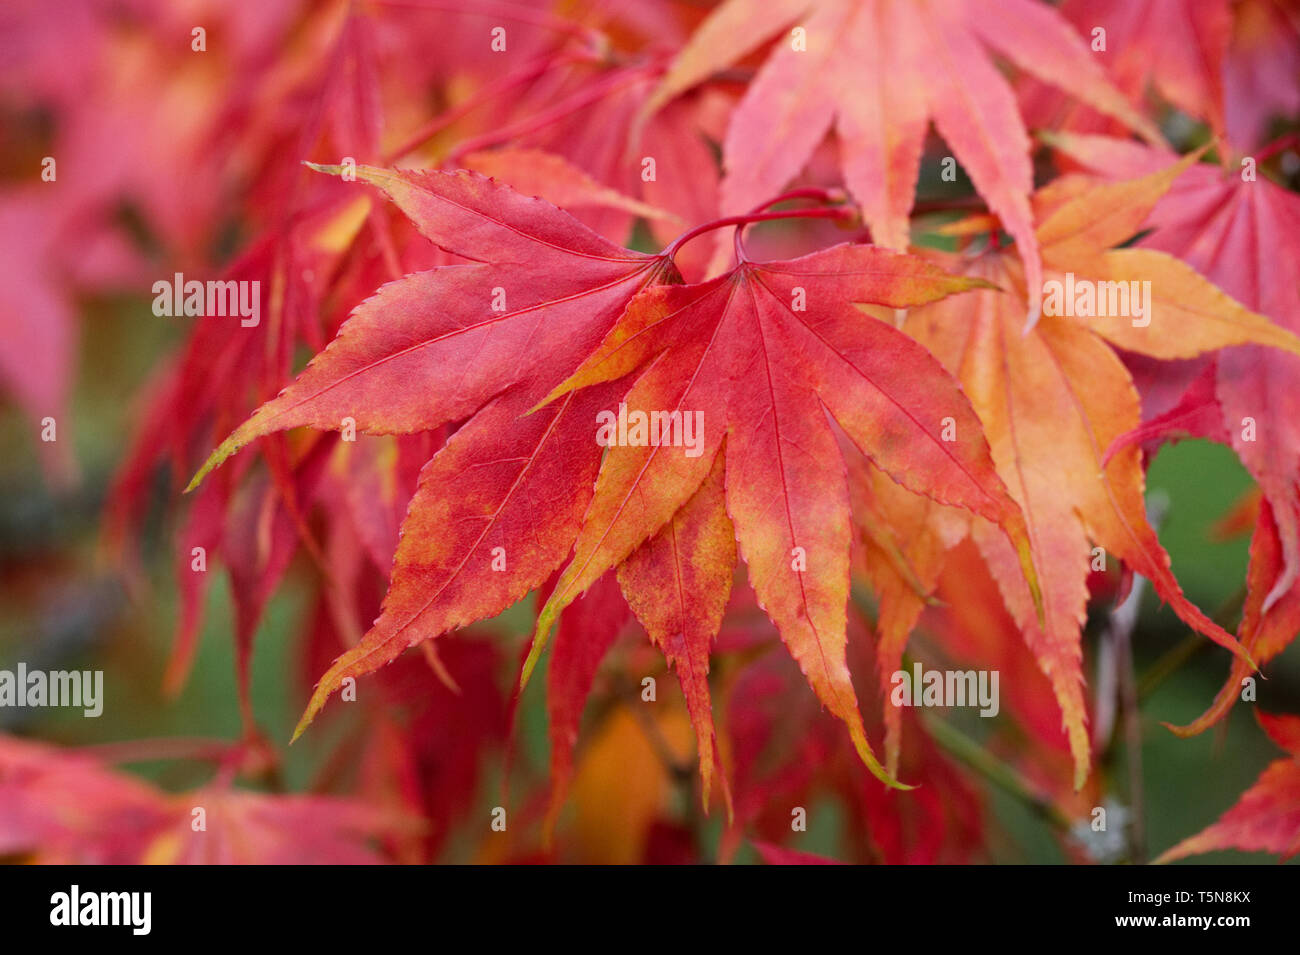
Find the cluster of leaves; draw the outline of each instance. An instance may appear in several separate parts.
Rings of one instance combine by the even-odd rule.
[[[512,794],[510,835],[475,842],[482,858],[695,859],[699,830],[667,813],[665,792],[698,778],[700,807],[724,803],[723,859],[750,840],[768,861],[806,861],[791,841],[791,809],[830,797],[845,805],[855,860],[962,861],[983,851],[978,786],[958,764],[950,730],[889,701],[915,631],[925,658],[1002,673],[1004,715],[984,745],[1019,770],[1065,828],[1105,796],[1082,657],[1088,607],[1121,605],[1140,575],[1187,626],[1224,648],[1225,688],[1183,735],[1212,727],[1300,628],[1300,197],[1279,181],[1300,108],[1300,6],[1288,0],[1190,0],[1160,4],[963,0],[727,0],[705,15],[683,3],[263,3],[256,14],[213,6],[178,21],[140,0],[110,16],[93,4],[75,7],[83,74],[68,82],[48,18],[20,4],[11,15],[28,41],[13,101],[52,110],[61,190],[5,195],[0,218],[30,216],[42,229],[0,228],[35,263],[0,287],[5,316],[24,316],[0,351],[0,374],[36,416],[60,408],[73,329],[66,290],[133,280],[159,260],[200,269],[233,221],[247,236],[223,275],[265,290],[259,327],[205,317],[145,392],[139,426],[109,497],[107,550],[132,580],[158,469],[169,464],[182,524],[172,543],[182,609],[165,686],[178,692],[193,663],[210,574],[193,567],[196,548],[230,574],[242,733],[207,791],[165,797],[79,755],[0,740],[0,785],[20,809],[0,813],[0,852],[100,859],[230,857],[235,845],[179,846],[177,806],[223,804],[236,828],[267,834],[272,856],[361,861],[379,844],[391,859],[435,859],[511,736],[518,694],[545,653],[550,781]],[[1234,634],[1186,599],[1146,510],[1145,466],[1161,443],[1191,435],[1231,445],[1260,487],[1242,619]],[[301,666],[315,684],[296,736],[360,679],[364,710],[334,755],[360,764],[352,797],[253,795],[229,784],[277,749],[260,733],[249,690],[253,645],[266,605],[295,565],[312,593]],[[1296,764],[1279,761],[1219,824],[1167,855],[1230,847],[1295,853]],[[1150,283],[1146,318],[1040,313],[1045,280]],[[697,446],[597,441],[601,414],[701,422]],[[477,626],[530,598],[531,639],[515,649]],[[131,199],[154,247],[124,247],[118,201]],[[153,97],[167,74],[152,137],[119,113]],[[648,708],[635,695],[671,669],[681,691]],[[74,820],[51,792],[95,793],[96,812]],[[610,804],[632,840],[612,848],[597,829]],[[30,364],[28,336],[51,336],[53,372]],[[973,194],[945,195],[944,165],[961,166]],[[1296,729],[1277,716],[1264,729],[1294,756]],[[205,52],[189,47],[189,17],[208,24]],[[648,747],[649,774],[625,772]],[[301,845],[270,830],[308,830]]]

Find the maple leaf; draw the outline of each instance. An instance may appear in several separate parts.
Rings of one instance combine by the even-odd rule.
[[[1085,0],[1067,0],[1060,5],[1060,14],[1082,33],[1103,44],[1110,79],[1138,107],[1152,87],[1181,111],[1205,120],[1218,132],[1224,129],[1224,64],[1232,22],[1229,0]],[[1024,92],[1026,113],[1038,117],[1052,116],[1051,129],[1119,133],[1112,119],[1076,105],[1066,106],[1057,90],[1043,87],[1036,81],[1029,81]]]
[[[916,490],[971,509],[1008,530],[1031,583],[1033,573],[1018,514],[995,477],[969,406],[941,368],[903,335],[856,312],[853,299],[905,308],[975,286],[915,259],[866,247],[842,246],[788,263],[742,264],[732,277],[666,295],[635,295],[672,276],[671,251],[652,257],[611,246],[547,204],[466,173],[393,173],[362,166],[357,175],[387,191],[431,240],[479,264],[434,269],[390,284],[358,309],[331,345],[281,395],[261,408],[217,448],[190,486],[249,440],[290,427],[341,428],[345,419],[371,434],[424,430],[473,415],[424,469],[403,528],[382,613],[369,633],[325,673],[299,725],[299,733],[344,678],[371,671],[410,646],[503,609],[542,582],[577,542],[577,554],[539,617],[538,634],[524,670],[525,681],[561,608],[666,526],[713,468],[725,429],[732,433],[727,503],[753,578],[820,696],[849,726],[859,751],[877,771],[842,660],[848,562],[846,529],[835,520],[849,505],[842,476],[834,473],[835,440],[826,411],[894,477]],[[644,342],[666,353],[627,395],[632,404],[709,415],[716,425],[695,429],[701,446],[694,452],[659,456],[645,483],[634,479],[610,511],[640,449],[612,448],[591,491],[600,449],[590,430],[619,390],[618,381],[652,356]],[[647,626],[685,678],[703,738],[700,635],[679,649],[653,620]],[[758,372],[770,385],[757,401],[734,383]],[[768,488],[783,496],[785,527],[766,518]],[[622,581],[655,580],[652,556],[631,568]],[[948,443],[938,435],[946,415],[962,424],[962,438]],[[645,505],[632,525],[621,519],[630,493]],[[716,528],[722,497],[707,501],[701,520]],[[663,332],[679,328],[686,344],[667,350]],[[632,332],[646,331],[629,350],[614,347]],[[808,553],[822,563],[804,580]],[[781,360],[770,348],[812,360]],[[508,287],[510,306],[491,307]],[[492,572],[504,556],[511,571]],[[810,297],[809,320],[797,317]]]
[[[69,864],[321,863],[370,864],[386,861],[366,844],[372,837],[419,828],[415,820],[348,799],[321,796],[279,795],[242,790],[218,783],[184,794],[170,795],[106,764],[91,752],[70,751],[0,736],[0,855],[35,853],[36,861]],[[193,828],[193,808],[203,807],[205,829]]]
[[[388,284],[356,310],[333,343],[278,397],[262,406],[218,447],[191,481],[190,490],[233,452],[258,437],[301,425],[340,431],[344,418],[353,418],[356,429],[367,433],[396,434],[430,430],[483,409],[549,387],[547,366],[575,362],[593,347],[611,316],[638,288],[666,276],[670,267],[664,257],[632,252],[604,241],[546,202],[529,198],[472,173],[390,171],[362,166],[356,177],[383,189],[436,245],[479,264],[435,268]],[[397,382],[433,382],[449,367],[459,371],[453,387],[431,391],[396,387]],[[342,167],[317,167],[327,172],[342,173]],[[552,380],[565,373],[549,371]]]
[[[170,799],[171,819],[145,849],[141,864],[201,865],[284,865],[288,864],[345,865],[374,865],[387,861],[368,844],[376,837],[420,829],[418,822],[354,800],[328,796],[267,794],[214,784]],[[194,807],[204,810],[204,829],[194,828]]]
[[[613,246],[549,204],[470,173],[418,173],[359,167],[357,176],[384,189],[434,243],[475,263],[433,269],[390,283],[358,308],[337,337],[280,396],[263,406],[213,453],[190,486],[253,438],[300,425],[339,430],[348,418],[363,432],[379,434],[421,431],[469,418],[424,468],[406,517],[383,612],[364,639],[325,673],[300,725],[299,733],[343,678],[371,671],[422,640],[499,612],[542,583],[565,558],[587,505],[601,452],[592,438],[592,421],[611,393],[607,387],[573,395],[540,413],[520,417],[590,352],[633,294],[644,285],[676,276],[670,260]]]
[[[1227,296],[1173,257],[1144,249],[1110,249],[1129,239],[1183,167],[1168,162],[1135,181],[1105,183],[1058,180],[1035,197],[1040,218],[1038,234],[1048,270],[1077,270],[1090,281],[1128,281],[1140,276],[1151,282],[1148,312],[1138,324],[1120,315],[1047,315],[1028,335],[1019,332],[1027,286],[1015,260],[1005,253],[989,253],[968,264],[968,271],[1009,292],[980,291],[911,311],[904,326],[961,378],[988,434],[995,464],[1025,516],[1041,581],[1046,619],[1041,627],[1003,541],[976,522],[971,531],[994,572],[1006,602],[1054,689],[1074,755],[1076,789],[1083,784],[1091,758],[1082,685],[1080,636],[1087,600],[1086,580],[1090,540],[1152,581],[1158,594],[1191,626],[1254,666],[1241,644],[1188,601],[1170,571],[1169,560],[1145,517],[1142,465],[1135,446],[1105,457],[1115,440],[1139,424],[1138,396],[1128,371],[1103,339],[1156,358],[1182,357],[1255,340],[1298,352],[1300,340]]]
[[[1269,852],[1279,855],[1284,862],[1300,852],[1300,717],[1292,715],[1274,715],[1258,712],[1255,717],[1270,739],[1289,755],[1270,764],[1250,789],[1213,824],[1201,832],[1178,843],[1156,859],[1157,864],[1207,852],[1228,849]]]
[[[1300,357],[1292,350],[1251,346],[1229,349],[1209,360],[1168,420],[1153,423],[1157,433],[1171,425],[1230,444],[1269,501],[1268,525],[1257,531],[1248,578],[1251,588],[1266,587],[1243,636],[1252,655],[1258,647],[1262,663],[1285,647],[1294,593],[1300,585],[1300,431],[1294,411],[1294,383],[1300,375]],[[1261,176],[1256,178],[1197,164],[1182,172],[1164,197],[1151,208],[1141,225],[1152,230],[1138,243],[1139,251],[1176,256],[1287,333],[1300,332],[1300,247],[1300,198]],[[1052,139],[1057,148],[1086,167],[1112,177],[1139,175],[1168,162],[1168,153],[1105,137],[1061,134]],[[1226,713],[1227,686],[1207,713],[1184,729],[1196,733]],[[1228,680],[1235,686],[1240,682],[1234,669]],[[1158,357],[1182,357],[1186,354],[1167,353]],[[1277,608],[1277,625],[1268,617]],[[1264,542],[1275,539],[1276,549]]]
[[[712,470],[692,496],[655,535],[635,550],[618,568],[618,580],[629,605],[677,674],[696,733],[704,804],[707,811],[717,753],[708,680],[710,650],[728,602],[736,558],[736,535],[724,505],[723,456],[717,455]],[[730,815],[731,797],[723,777],[723,785]]]
[[[538,149],[508,148],[476,152],[462,157],[465,167],[502,182],[527,195],[544,196],[557,207],[570,211],[582,207],[594,207],[616,210],[653,221],[664,219],[681,225],[681,220],[672,213],[632,198],[595,180],[561,156]]]
[[[926,132],[931,119],[1016,242],[1032,287],[1039,285],[1039,258],[1028,197],[1033,186],[1029,140],[1008,83],[989,59],[986,46],[1159,143],[1160,135],[1110,83],[1085,44],[1053,8],[1033,0],[749,0],[728,0],[711,13],[674,61],[647,109],[654,109],[763,44],[792,23],[799,23],[789,42],[778,45],[750,85],[732,117],[723,148],[722,214],[742,212],[781,188],[801,170],[833,123],[840,141],[843,174],[878,245],[904,250]]]
[[[1059,12],[1083,34],[1103,43],[1109,77],[1137,108],[1143,105],[1152,89],[1180,111],[1207,122],[1212,130],[1242,148],[1252,148],[1261,141],[1273,116],[1291,116],[1300,108],[1300,14],[1289,0],[1075,0],[1063,0]],[[1033,79],[1021,86],[1025,115],[1054,130],[1123,135],[1121,125],[1083,106],[1067,104],[1060,92]]]
[[[1286,573],[1283,547],[1272,506],[1266,499],[1260,503],[1251,543],[1242,620],[1238,627],[1238,637],[1253,659],[1261,666],[1277,657],[1294,639],[1300,628],[1300,588],[1293,587],[1265,612],[1264,606],[1275,585]],[[1164,726],[1177,735],[1187,737],[1199,734],[1221,720],[1241,697],[1243,682],[1251,673],[1251,668],[1239,659],[1234,661],[1225,682],[1205,712],[1187,725],[1180,726],[1164,722]],[[1206,405],[1211,411],[1219,411],[1217,404]]]
[[[0,735],[0,857],[25,857],[29,855],[36,861],[69,864],[136,864],[154,830],[165,821],[167,810],[165,796],[144,782],[116,772],[90,755],[61,751],[52,746]]]
[[[977,286],[979,282],[954,278],[913,257],[866,246],[841,245],[791,261],[764,263],[743,260],[732,273],[701,284],[650,287],[634,299],[597,350],[546,399],[551,403],[635,376],[618,409],[619,421],[651,420],[651,414],[695,424],[698,441],[687,448],[615,440],[605,456],[572,559],[540,614],[523,677],[526,682],[558,614],[582,592],[658,533],[703,486],[720,455],[725,461],[725,493],[695,500],[689,520],[715,530],[677,538],[699,586],[675,620],[693,615],[711,626],[729,586],[722,536],[730,523],[760,603],[775,623],[820,700],[846,724],[863,762],[887,780],[868,743],[844,658],[849,572],[849,498],[833,421],[899,483],[941,501],[965,507],[1003,528],[1032,589],[1034,578],[1021,517],[993,472],[979,427],[960,389],[931,356],[889,325],[866,317],[850,303],[862,301],[903,309]],[[658,587],[670,567],[638,581],[636,563],[621,582],[650,586],[649,594],[628,596],[634,607],[662,599]],[[702,663],[703,632],[682,632]],[[952,441],[941,434],[949,417],[958,428]]]

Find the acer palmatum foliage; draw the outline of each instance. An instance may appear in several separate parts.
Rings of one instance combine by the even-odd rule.
[[[192,685],[214,572],[229,573],[239,731],[234,743],[141,741],[126,752],[208,766],[206,838],[187,835],[182,801],[114,769],[115,748],[71,753],[0,737],[0,852],[47,861],[430,861],[454,855],[489,860],[825,862],[825,848],[801,843],[811,803],[840,804],[839,861],[946,862],[997,857],[999,833],[978,810],[988,785],[1012,786],[1076,860],[1113,858],[1087,832],[1095,809],[1125,799],[1141,821],[1140,787],[1110,772],[1118,722],[1185,720],[1132,690],[1133,646],[1150,659],[1128,598],[1140,576],[1229,677],[1179,737],[1217,725],[1289,645],[1300,623],[1300,435],[1295,431],[1300,334],[1300,201],[1295,191],[1300,11],[1288,0],[1143,4],[970,0],[727,0],[706,11],[691,3],[276,3],[186,10],[139,0],[128,17],[78,3],[57,31],[35,3],[4,14],[23,51],[0,89],[22,159],[0,195],[2,381],[36,439],[52,487],[74,482],[69,395],[79,296],[140,295],[160,281],[179,340],[147,383],[104,510],[103,550],[136,596],[147,590],[159,498],[178,608],[161,686],[174,697]],[[1239,615],[1205,609],[1179,582],[1148,503],[1146,470],[1161,445],[1189,436],[1230,446],[1260,488],[1241,513],[1254,528]],[[284,739],[254,689],[258,629],[291,592],[305,607],[291,666],[310,691],[293,737],[315,754],[309,793],[251,793],[241,783],[281,780]],[[1281,760],[1215,826],[1168,849],[1166,859],[1229,846],[1293,855],[1300,824],[1283,809],[1300,791]],[[1259,717],[1267,735],[1292,752],[1289,716]],[[977,741],[963,727],[962,706],[988,716]],[[1117,857],[1144,859],[1140,821]],[[721,815],[721,836],[705,836],[702,814]],[[91,810],[71,816],[51,791]],[[544,667],[545,703],[529,679]]]

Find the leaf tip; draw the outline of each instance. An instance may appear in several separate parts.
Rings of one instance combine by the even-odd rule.
[[[863,731],[860,727],[851,727],[851,736],[857,753],[862,762],[872,774],[887,787],[901,791],[908,791],[918,788],[914,785],[904,783],[900,781],[883,766],[876,757],[870,746]]]
[[[567,381],[558,385],[548,394],[524,412],[520,417],[527,417],[546,407],[565,394],[572,390],[571,386],[567,387]]]
[[[540,622],[538,628],[534,634],[530,648],[521,670],[518,687],[518,691],[521,696],[528,684],[539,660],[542,652],[546,644],[550,629],[549,625],[543,630]]]
[[[205,462],[193,476],[182,492],[184,494],[188,494],[195,490],[202,482],[224,459],[225,455],[219,456],[222,448],[218,447],[208,458]]]
[[[243,445],[232,443],[232,438],[228,438],[211,453],[208,458],[191,479],[182,493],[188,494],[195,490],[207,476]]]
[[[1017,549],[1024,576],[1029,589],[1037,620],[1038,626],[1045,631],[1047,627],[1045,607],[1040,581],[1033,559],[1032,548],[1026,540],[1017,544]]]
[[[308,703],[293,732],[289,742],[291,746],[308,728],[322,709],[329,696],[338,686],[339,682],[335,676],[338,667],[337,660],[335,665],[331,667],[316,686]]]

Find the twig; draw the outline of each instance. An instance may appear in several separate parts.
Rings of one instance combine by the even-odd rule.
[[[950,754],[960,760],[987,780],[1018,800],[1056,829],[1068,833],[1072,827],[1072,821],[1053,801],[1035,791],[1032,785],[1016,770],[999,759],[973,739],[943,720],[923,712],[920,719],[933,740]]]
[[[191,760],[219,762],[240,745],[226,740],[206,738],[184,737],[173,737],[112,742],[88,745],[80,748],[80,752],[107,763],[132,763],[174,760]]]
[[[1137,623],[1142,597],[1147,585],[1146,578],[1135,574],[1130,591],[1124,601],[1110,613],[1102,638],[1103,645],[1111,648],[1111,662],[1116,674],[1115,686],[1125,742],[1125,754],[1128,782],[1127,786],[1131,821],[1125,831],[1129,860],[1135,864],[1144,864],[1146,860],[1144,793],[1141,714],[1132,646],[1132,636]],[[1154,531],[1158,532],[1170,505],[1167,496],[1152,493],[1147,509],[1148,523]]]
[[[629,707],[634,717],[640,725],[645,736],[666,770],[676,783],[693,780],[694,770],[693,764],[680,762],[662,733],[657,723],[646,707],[640,704],[639,696]]]
[[[1136,575],[1132,587],[1125,601],[1111,613],[1104,639],[1109,642],[1113,650],[1113,663],[1117,676],[1117,693],[1125,740],[1129,800],[1132,820],[1126,831],[1130,860],[1135,864],[1145,864],[1146,857],[1141,717],[1132,649],[1132,636],[1146,583],[1145,578]]]

